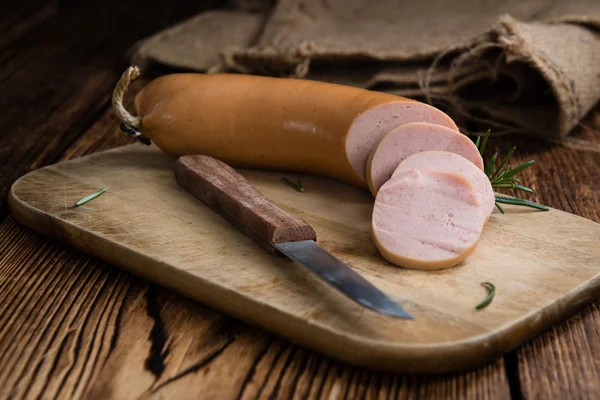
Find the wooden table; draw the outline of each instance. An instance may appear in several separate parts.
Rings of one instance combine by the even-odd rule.
[[[438,376],[407,376],[380,373],[340,363],[186,299],[181,296],[33,233],[19,225],[7,212],[6,195],[13,181],[23,174],[41,166],[130,143],[131,139],[121,132],[110,108],[109,95],[126,62],[126,50],[137,40],[208,7],[218,6],[219,0],[200,4],[181,1],[150,5],[144,2],[97,1],[86,2],[13,2],[0,8],[0,207],[0,398],[195,398],[214,399],[271,397],[276,398],[522,398],[535,399],[600,398],[600,302],[594,303],[566,321],[489,365],[460,373]],[[534,158],[538,165],[522,174],[526,182],[536,190],[535,200],[600,222],[600,106],[587,117],[568,142],[558,146],[531,139],[508,137],[491,141],[491,147],[505,151],[516,143],[519,160]]]

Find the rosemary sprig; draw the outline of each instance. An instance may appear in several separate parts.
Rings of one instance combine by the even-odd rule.
[[[498,152],[494,153],[489,163],[484,170],[490,181],[493,188],[507,188],[532,194],[533,190],[527,187],[520,185],[520,180],[514,176],[534,164],[534,159],[526,162],[512,169],[508,164],[511,158],[516,151],[516,147],[512,147],[497,168],[495,165],[498,159]],[[496,195],[496,206],[503,215],[505,211],[500,207],[498,203],[515,205],[529,207],[548,212],[549,208],[543,205],[527,200]],[[482,140],[479,136],[476,141],[476,145],[479,150],[481,155],[483,156],[485,149],[491,130],[488,130]]]
[[[81,199],[75,203],[75,207],[78,207],[83,205],[97,198],[103,194],[108,190],[108,188],[104,188],[99,191],[89,195]]]
[[[542,205],[528,200],[502,196],[496,194],[496,201],[505,204],[510,204],[529,207],[537,209],[543,211],[549,211],[548,207]]]
[[[488,306],[492,301],[495,295],[496,288],[495,287],[491,282],[482,282],[480,285],[488,290],[488,294],[487,296],[482,302],[475,306],[475,310],[480,310]]]
[[[300,181],[299,179],[297,184],[284,177],[283,176],[282,181],[283,181],[288,185],[296,190],[300,192],[304,192],[304,188],[303,188],[301,180]]]

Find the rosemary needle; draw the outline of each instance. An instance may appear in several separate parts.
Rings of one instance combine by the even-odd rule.
[[[304,188],[303,188],[301,180],[300,181],[299,179],[297,184],[284,177],[283,176],[282,181],[283,181],[288,185],[296,190],[300,192],[304,192]]]
[[[540,210],[541,211],[547,211],[550,209],[545,206],[528,200],[497,195],[496,196],[496,203],[499,203],[515,205],[528,207]],[[499,207],[498,204],[495,205]]]
[[[104,188],[99,191],[95,193],[89,195],[81,199],[76,203],[75,202],[75,207],[78,207],[87,203],[95,199],[100,196],[106,192],[108,188]]]
[[[498,203],[497,200],[495,204],[495,205],[502,214],[505,214],[504,210],[502,208]]]
[[[476,145],[477,147],[480,151],[480,155],[483,156],[487,142],[491,132],[491,129],[488,129],[488,130],[484,136],[483,140],[482,141],[478,140],[481,138],[479,136]]]
[[[488,290],[488,294],[486,298],[480,303],[476,306],[475,307],[476,310],[480,310],[488,306],[492,301],[495,295],[495,286],[490,282],[482,282],[480,285]]]

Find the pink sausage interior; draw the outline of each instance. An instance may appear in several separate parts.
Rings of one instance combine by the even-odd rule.
[[[372,226],[374,240],[382,255],[392,263],[408,268],[425,269],[437,269],[450,267],[462,261],[474,250],[482,231],[484,218],[477,192],[465,176],[455,172],[425,171],[412,169],[397,174],[383,186],[377,195],[373,212]]]
[[[349,130],[346,141],[346,153],[351,164],[356,173],[366,182],[367,178],[366,166],[368,157],[372,150],[379,142],[384,135],[396,128],[409,122],[426,122],[443,126],[458,131],[455,123],[450,117],[438,109],[424,103],[403,101],[397,101],[380,105],[372,108],[358,116],[352,124]]]
[[[395,170],[392,177],[412,169],[417,169],[420,171],[429,171],[433,170],[444,171],[455,171],[464,175],[469,179],[479,196],[482,207],[482,213],[487,217],[492,214],[495,204],[495,195],[493,189],[489,180],[485,173],[471,162],[460,155],[444,151],[427,151],[414,154],[406,158]]]
[[[466,136],[455,130],[443,126],[427,123],[410,123],[401,126],[389,132],[374,149],[368,161],[368,174],[367,178],[371,191],[375,195],[384,183],[390,179],[393,173],[403,160],[412,155],[419,152],[436,150],[441,151],[446,151],[460,155],[472,162],[479,168],[483,170],[483,161],[475,144]]]

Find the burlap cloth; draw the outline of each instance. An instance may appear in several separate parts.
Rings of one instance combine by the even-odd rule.
[[[206,12],[138,43],[132,61],[146,67],[156,63],[180,69],[207,72],[234,72],[302,78],[346,84],[421,99],[444,109],[467,131],[523,132],[555,139],[566,136],[600,98],[600,0],[281,0],[275,3],[267,0],[235,1],[225,9]]]

